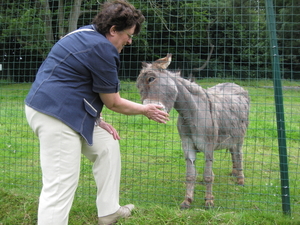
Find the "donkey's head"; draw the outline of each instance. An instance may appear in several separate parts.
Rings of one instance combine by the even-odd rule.
[[[165,69],[170,65],[171,61],[172,54],[167,54],[167,56],[163,58],[157,60],[150,64],[143,62],[142,65],[142,69],[137,79],[137,88],[139,89],[141,97],[143,104],[149,104],[151,103],[163,105],[164,111],[169,112],[172,108],[177,97],[178,92],[176,84],[176,76],[180,75],[177,73],[173,73]]]

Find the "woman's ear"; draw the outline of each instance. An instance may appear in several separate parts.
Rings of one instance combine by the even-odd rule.
[[[109,33],[111,36],[115,36],[116,32],[117,32],[115,28],[115,25],[114,25],[110,28]]]

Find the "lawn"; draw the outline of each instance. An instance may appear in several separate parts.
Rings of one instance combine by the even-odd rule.
[[[286,133],[289,168],[289,176],[292,217],[282,215],[278,144],[276,126],[276,119],[272,81],[268,80],[250,81],[235,81],[249,91],[251,99],[250,123],[244,145],[244,165],[246,180],[244,187],[237,186],[233,177],[229,176],[231,169],[231,161],[230,154],[224,150],[216,151],[213,171],[215,175],[214,191],[215,199],[215,208],[211,210],[204,210],[204,194],[205,188],[202,184],[203,165],[203,154],[199,152],[197,162],[198,174],[198,183],[195,189],[195,199],[190,210],[184,211],[179,211],[179,205],[183,199],[185,190],[185,163],[176,126],[177,113],[174,109],[170,113],[170,121],[165,125],[155,123],[142,116],[128,116],[117,114],[105,109],[103,113],[106,121],[112,123],[119,132],[122,139],[120,142],[122,157],[121,204],[134,203],[137,207],[132,218],[122,220],[120,224],[300,224],[300,185],[299,180],[300,106],[300,82],[283,81],[283,86],[288,87],[283,89]],[[24,114],[24,99],[31,84],[0,84],[0,207],[0,224],[35,224],[38,196],[41,186],[41,176],[39,165],[38,143],[36,138],[28,126]],[[91,172],[91,163],[83,157],[82,161],[80,182],[70,217],[70,224],[96,224],[95,192],[95,186]],[[134,82],[122,82],[121,89],[121,96],[139,103],[140,99]],[[206,88],[225,81],[220,80],[205,79],[197,82]]]

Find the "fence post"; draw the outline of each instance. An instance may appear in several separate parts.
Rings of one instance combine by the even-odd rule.
[[[288,170],[287,153],[286,141],[284,113],[283,98],[281,80],[280,64],[278,50],[278,46],[276,32],[276,23],[274,11],[273,4],[272,0],[265,0],[266,6],[266,13],[267,25],[269,36],[271,50],[272,66],[273,77],[274,89],[274,93],[276,109],[277,128],[278,138],[279,153],[280,167],[281,185],[282,207],[284,214],[291,215],[290,203],[289,184]]]

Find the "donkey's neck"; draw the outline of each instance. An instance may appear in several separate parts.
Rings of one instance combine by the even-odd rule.
[[[199,112],[199,109],[203,110],[207,107],[208,99],[207,94],[205,89],[195,83],[193,83],[185,79],[181,78],[177,78],[176,84],[177,84],[178,93],[177,98],[174,104],[174,107],[182,117],[187,118],[192,118],[196,115],[195,114]]]

